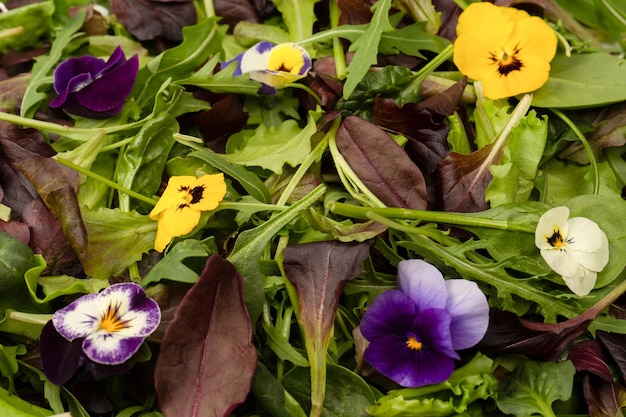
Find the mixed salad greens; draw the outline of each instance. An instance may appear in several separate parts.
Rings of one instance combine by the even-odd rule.
[[[530,19],[556,41],[555,47],[536,32],[489,24],[469,14],[477,2],[458,0],[7,0],[0,4],[0,369],[0,414],[10,416],[343,416],[618,416],[626,404],[626,274],[626,104],[626,5],[618,0],[495,0],[493,11],[515,19]],[[548,56],[541,86],[495,97],[489,81],[460,71],[460,52],[491,53],[484,66],[497,65],[497,79],[525,86],[537,55]],[[385,337],[370,321],[362,334],[361,321],[366,314],[391,334],[400,334],[400,348],[383,365],[413,373],[436,372],[443,357],[452,368],[442,379],[410,385],[368,360],[368,348],[388,346]],[[474,312],[448,284],[467,280],[489,307],[475,323],[489,323],[471,347],[453,342],[461,331],[455,318],[472,328]],[[432,301],[435,291],[402,288],[400,269],[419,259],[419,274],[441,274],[448,286],[448,299]],[[415,302],[417,318],[394,322],[395,304],[375,310],[374,301],[399,298],[400,290]],[[498,56],[484,41],[456,42],[462,30],[501,42],[497,30],[508,32],[515,47]],[[544,213],[567,213],[543,235]],[[453,321],[447,325],[426,323],[425,315]],[[590,248],[598,235],[606,243],[602,250]],[[530,46],[554,50],[528,54]]]

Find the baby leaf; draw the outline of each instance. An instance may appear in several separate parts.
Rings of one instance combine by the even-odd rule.
[[[510,376],[505,379],[499,386],[497,401],[498,409],[507,414],[512,414],[519,417],[537,414],[544,416],[554,416],[551,406],[555,400],[568,400],[572,392],[575,369],[571,361],[566,361],[558,363],[543,363],[528,361],[522,363],[515,368]]]
[[[347,282],[360,273],[360,265],[368,256],[371,242],[353,243],[346,243],[335,241],[325,241],[286,246],[284,253],[283,267],[287,278],[295,288],[298,300],[298,320],[304,332],[306,348],[311,370],[311,395],[312,409],[311,416],[318,415],[324,401],[326,377],[326,354],[339,298]]]
[[[425,181],[421,172],[399,145],[379,127],[356,116],[349,116],[342,123],[337,133],[337,147],[352,169],[369,190],[373,193],[387,206],[420,209],[425,209],[427,204]]]
[[[243,297],[243,279],[232,264],[217,255],[213,255],[208,259],[198,282],[187,292],[164,335],[155,370],[155,385],[160,407],[166,417],[185,416],[191,417],[208,416],[227,416],[235,407],[246,399],[257,364],[257,352],[252,342],[252,328]]]
[[[273,2],[282,15],[284,22],[288,29],[290,35],[291,41],[296,42],[311,37],[313,29],[313,25],[316,20],[314,9],[315,3],[320,0],[274,0]]]

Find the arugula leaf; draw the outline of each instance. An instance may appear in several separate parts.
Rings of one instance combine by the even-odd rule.
[[[376,64],[379,44],[383,33],[392,31],[393,27],[390,23],[388,14],[391,7],[391,0],[379,0],[372,8],[374,13],[370,23],[363,35],[350,45],[349,51],[355,52],[354,56],[347,68],[348,75],[344,85],[343,96],[346,100],[352,93],[372,65]]]
[[[248,74],[243,74],[240,76],[232,76],[238,65],[234,62],[225,68],[214,74],[213,72],[219,61],[219,57],[215,56],[197,71],[187,78],[177,81],[176,84],[181,85],[192,85],[198,87],[217,93],[226,93],[252,95],[257,95],[258,91],[261,86],[261,83],[251,80]]]
[[[210,252],[209,249],[203,242],[193,239],[186,239],[172,247],[160,261],[153,266],[143,279],[141,283],[144,287],[152,283],[158,282],[163,279],[192,284],[198,280],[199,274],[185,264],[184,260],[191,258],[199,258],[206,259]]]
[[[570,360],[559,363],[526,361],[517,366],[513,371],[500,385],[498,389],[497,406],[502,412],[520,417],[524,417],[537,414],[547,417],[556,416],[551,405],[556,400],[568,400],[572,393],[574,375],[576,371]]]
[[[77,32],[82,26],[86,15],[87,9],[80,9],[67,25],[58,30],[55,36],[55,39],[48,54],[35,59],[35,63],[31,72],[32,73],[30,82],[23,97],[20,115],[27,118],[31,118],[35,115],[36,107],[47,97],[44,92],[53,82],[53,77],[49,75],[53,67],[58,63],[62,56],[64,51],[72,41],[83,35]]]

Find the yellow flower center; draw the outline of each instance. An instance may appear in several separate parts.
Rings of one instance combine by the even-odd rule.
[[[268,65],[268,69],[272,71],[278,71],[298,74],[304,65],[304,59],[301,51],[291,44],[280,44],[273,48],[270,54]]]
[[[567,243],[567,241],[563,236],[558,228],[555,228],[551,236],[547,236],[546,239],[547,243],[548,243],[553,247],[558,250],[561,250]]]
[[[417,340],[414,336],[410,336],[407,340],[406,342],[406,346],[411,350],[420,351],[423,347],[422,343]]]
[[[118,304],[114,306],[110,304],[100,319],[99,330],[103,330],[109,333],[114,333],[119,331],[128,327],[128,321],[123,319],[119,311],[120,305]]]
[[[194,187],[182,186],[178,191],[177,198],[180,203],[178,205],[178,209],[182,210],[183,209],[199,202],[202,200],[204,192],[204,185]]]

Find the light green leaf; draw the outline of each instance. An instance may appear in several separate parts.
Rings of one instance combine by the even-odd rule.
[[[553,59],[549,78],[545,85],[535,92],[532,103],[533,106],[547,108],[578,108],[599,106],[626,100],[626,60],[617,56],[602,52],[573,54],[569,58],[563,55],[558,55]]]
[[[302,40],[311,36],[313,32],[313,25],[316,20],[314,9],[315,4],[320,0],[272,0],[273,3],[282,15],[284,22],[288,29],[291,41],[296,42]]]
[[[349,50],[355,53],[351,62],[347,68],[348,75],[345,82],[343,92],[343,98],[347,99],[352,93],[372,65],[376,64],[380,41],[383,33],[392,31],[393,28],[389,20],[389,11],[391,7],[391,0],[379,0],[372,8],[374,13],[369,25],[364,34],[351,44]]]
[[[262,83],[250,80],[248,73],[240,76],[232,76],[238,65],[234,62],[216,73],[213,72],[219,61],[219,57],[215,56],[196,72],[189,77],[176,82],[177,85],[192,85],[198,87],[217,93],[227,93],[251,95],[257,95],[258,91]]]
[[[420,22],[402,27],[389,32],[382,33],[379,48],[379,53],[387,55],[394,55],[401,52],[410,56],[423,57],[420,51],[427,50],[427,51],[440,52],[451,43],[447,39],[425,32],[424,29],[426,22]]]
[[[533,109],[527,116],[521,119],[519,124],[511,130],[511,136],[505,147],[499,165],[493,165],[489,168],[493,178],[486,190],[486,200],[490,201],[491,207],[506,203],[519,203],[527,201],[534,186],[534,182],[547,140],[548,126],[547,118],[539,119]]]
[[[277,174],[281,174],[285,164],[295,167],[301,163],[311,151],[311,137],[316,131],[316,124],[313,117],[309,117],[307,125],[303,128],[299,127],[297,121],[289,119],[283,122],[276,128],[260,125],[253,131],[247,130],[230,137],[227,147],[227,153],[221,156],[227,161],[246,166],[258,166],[269,170]]]
[[[39,417],[50,416],[54,414],[53,411],[34,405],[22,399],[18,395],[13,395],[3,388],[0,388],[0,415],[8,417]]]
[[[81,212],[88,235],[88,242],[86,262],[83,266],[85,271],[89,276],[100,279],[107,279],[123,274],[130,265],[140,260],[144,254],[154,247],[154,241],[156,236],[157,222],[152,220],[146,215],[141,215],[135,212],[123,212],[118,209],[110,209],[102,208],[97,211],[83,209]]]
[[[572,395],[573,379],[576,371],[571,361],[566,361],[558,363],[526,361],[517,366],[513,371],[500,385],[498,391],[497,404],[499,409],[506,414],[512,414],[518,417],[524,417],[537,414],[547,417],[556,416],[551,405],[556,400],[566,401]]]
[[[18,51],[39,46],[41,42],[41,37],[46,37],[52,32],[51,21],[51,17],[55,9],[55,5],[53,1],[45,1],[37,3],[31,4],[26,4],[21,7],[14,8],[8,11],[0,14],[0,31],[11,30],[17,31],[8,36],[4,36],[0,37],[0,53],[5,53],[9,51]]]

